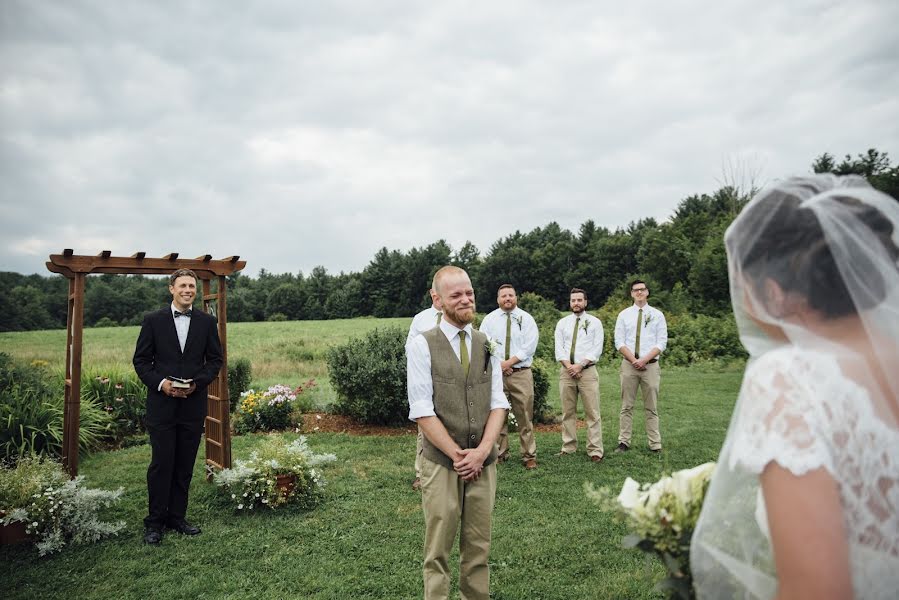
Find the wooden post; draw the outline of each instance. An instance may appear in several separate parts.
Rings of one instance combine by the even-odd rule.
[[[70,283],[70,291],[69,330],[66,335],[69,345],[67,352],[67,375],[64,411],[63,452],[62,458],[64,467],[70,476],[74,478],[78,473],[79,450],[80,408],[80,392],[82,357],[83,327],[83,313],[85,282],[85,273],[75,273],[74,278]]]
[[[220,339],[223,351],[223,365],[219,375],[220,381],[222,406],[221,416],[223,449],[222,464],[224,468],[232,468],[231,448],[230,415],[230,392],[228,384],[227,322],[226,281],[226,276],[220,275],[218,279],[218,326]]]

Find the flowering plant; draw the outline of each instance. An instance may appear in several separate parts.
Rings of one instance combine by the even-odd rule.
[[[247,433],[257,431],[265,431],[282,430],[292,426],[292,414],[297,405],[297,399],[302,393],[315,388],[315,381],[311,379],[307,382],[295,388],[291,388],[285,385],[274,385],[265,390],[256,391],[251,389],[241,393],[234,420],[234,428],[237,433]]]
[[[274,436],[263,441],[259,449],[252,452],[248,460],[236,460],[233,468],[225,469],[213,475],[214,482],[221,488],[238,511],[249,511],[261,507],[275,508],[290,503],[298,504],[304,507],[311,507],[319,500],[324,481],[317,467],[337,460],[334,454],[315,454],[309,449],[305,436],[301,436],[289,444],[279,436]]]
[[[124,489],[113,491],[84,488],[82,475],[71,480],[58,463],[49,459],[21,458],[14,467],[0,467],[0,524],[5,526],[15,522],[25,523],[25,531],[34,541],[40,556],[59,551],[66,543],[83,544],[97,541],[104,537],[116,534],[126,526],[124,522],[111,523],[99,520],[98,514],[101,508],[109,506],[118,501]]]
[[[608,488],[595,489],[588,485],[586,493],[604,509],[614,512],[620,520],[624,521],[631,532],[622,541],[626,548],[637,548],[647,553],[656,555],[663,561],[669,576],[657,585],[657,591],[667,591],[670,598],[694,598],[689,560],[691,540],[715,466],[713,461],[690,469],[678,471],[651,484],[640,484],[629,477],[625,481],[619,495],[613,499]]]
[[[507,422],[508,430],[512,432],[518,431],[518,423],[513,411],[509,410],[507,416]]]

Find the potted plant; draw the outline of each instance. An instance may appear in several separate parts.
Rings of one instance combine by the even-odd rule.
[[[265,439],[247,460],[235,460],[233,468],[220,471],[213,476],[213,480],[224,492],[233,506],[239,511],[250,511],[260,507],[275,508],[289,503],[310,507],[319,500],[324,483],[319,466],[337,460],[334,454],[315,454],[309,449],[305,436],[301,436],[289,443],[281,436],[272,436]]]
[[[21,533],[23,526],[26,539],[34,542],[41,556],[58,551],[67,543],[76,544],[90,543],[111,535],[115,535],[125,526],[124,522],[111,523],[100,520],[98,511],[117,502],[124,490],[111,491],[85,488],[83,484],[83,475],[71,480],[58,462],[44,458],[25,457],[18,460],[15,466],[3,466],[0,471],[0,525],[14,528],[7,532],[7,539],[21,541]]]

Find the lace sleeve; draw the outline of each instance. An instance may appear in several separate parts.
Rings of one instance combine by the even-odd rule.
[[[772,460],[797,475],[822,467],[833,473],[834,467],[828,434],[823,430],[826,420],[821,413],[824,399],[820,397],[821,383],[820,365],[816,366],[813,360],[801,360],[792,352],[775,351],[761,357],[746,370],[739,410],[739,423],[730,462],[732,467],[739,465],[754,473],[760,473]]]

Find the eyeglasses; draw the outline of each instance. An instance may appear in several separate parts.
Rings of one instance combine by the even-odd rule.
[[[645,292],[649,290],[648,289],[644,287],[645,288],[634,288],[630,291],[639,293],[641,292]]]

